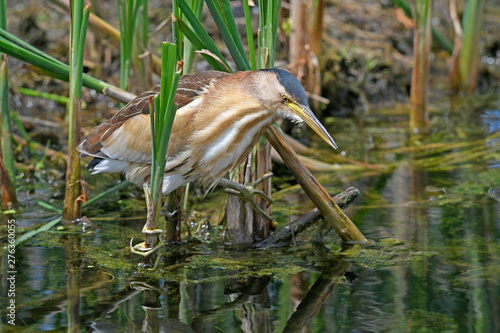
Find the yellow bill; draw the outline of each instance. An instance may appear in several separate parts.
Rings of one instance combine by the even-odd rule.
[[[285,104],[300,118],[320,136],[324,140],[331,146],[337,150],[338,147],[336,143],[324,127],[316,117],[308,106],[297,104],[291,101]]]

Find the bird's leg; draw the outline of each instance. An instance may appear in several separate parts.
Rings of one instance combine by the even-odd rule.
[[[242,184],[232,181],[228,179],[224,178],[219,182],[219,185],[226,187],[225,191],[230,194],[234,195],[242,199],[250,204],[254,210],[262,215],[267,219],[271,221],[274,219],[268,214],[256,203],[254,199],[254,195],[259,195],[270,204],[273,203],[272,199],[268,196],[262,191],[255,188],[256,185],[269,178],[273,175],[271,171],[251,184],[246,186]]]
[[[155,225],[154,221],[154,217],[155,213],[154,210],[154,206],[149,186],[146,182],[143,187],[144,189],[145,197],[147,205],[147,220],[141,232],[146,235],[146,242],[142,242],[133,246],[132,245],[133,238],[131,239],[130,246],[131,252],[138,254],[145,257],[148,256],[154,252],[159,248],[164,245],[163,239],[160,235],[159,242],[156,246],[152,248],[146,245],[148,238],[154,235],[163,233],[164,231],[160,229],[150,229]]]
[[[182,195],[182,188],[179,188],[173,192],[169,196],[168,204],[169,205],[165,204],[165,214],[166,226],[165,237],[167,242],[172,242],[177,243],[181,241],[181,235],[180,231],[181,227],[182,214],[183,212],[181,203]],[[169,212],[168,206],[174,211],[171,213]]]
[[[149,185],[145,182],[143,186],[144,189],[145,197],[147,204],[147,221],[142,230],[142,233],[148,235],[160,234],[164,232],[162,229],[153,229],[151,228],[155,226],[154,216],[155,217],[154,203],[153,202]]]

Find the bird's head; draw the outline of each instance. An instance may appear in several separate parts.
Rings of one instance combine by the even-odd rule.
[[[269,109],[278,111],[278,116],[284,119],[288,119],[294,122],[304,122],[310,127],[323,139],[334,148],[338,148],[335,142],[311,110],[308,103],[304,88],[295,76],[286,70],[272,68],[251,72],[255,77],[253,81],[254,85],[252,90],[258,100]]]

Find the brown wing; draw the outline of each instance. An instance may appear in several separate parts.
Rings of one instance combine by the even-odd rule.
[[[157,85],[149,90],[145,91],[118,111],[114,116],[105,122],[93,128],[91,132],[80,145],[78,149],[81,153],[101,158],[110,158],[124,160],[128,160],[129,154],[125,156],[123,152],[119,155],[110,157],[100,150],[106,145],[104,144],[114,133],[113,142],[120,141],[126,146],[120,147],[123,151],[133,151],[138,142],[150,142],[149,111],[149,97],[158,94],[161,86]],[[230,74],[222,72],[200,72],[182,76],[180,79],[175,98],[175,102],[179,110],[186,105],[193,101],[196,96],[203,94],[206,87],[209,86],[219,79]],[[124,130],[124,124],[127,129],[131,129],[143,138],[128,140],[127,136],[133,134]]]

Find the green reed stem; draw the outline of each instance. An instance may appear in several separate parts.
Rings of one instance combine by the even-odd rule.
[[[184,57],[183,56],[184,66],[183,73],[186,74],[192,73],[194,70],[194,61],[196,48],[186,35],[184,38],[184,49],[183,53]],[[188,0],[188,6],[193,9],[193,13],[195,17],[199,20],[201,19],[203,8],[204,0]],[[189,22],[186,23],[192,30],[192,27]],[[183,17],[185,20],[185,16],[183,13]],[[179,24],[183,24],[180,21]],[[180,27],[181,31],[183,29]]]
[[[180,9],[178,4],[178,0],[172,0],[173,13],[172,14],[172,30],[173,40],[172,44],[179,45],[179,47],[176,47],[176,57],[179,61],[183,59],[182,51],[183,53],[182,42],[182,38],[183,38],[179,20],[181,18],[181,14]]]
[[[139,0],[138,4],[138,8],[136,28],[136,33],[138,44],[140,44],[144,50],[147,48],[149,39],[149,28],[148,5],[148,0]]]
[[[478,68],[480,51],[480,31],[482,19],[481,18],[485,1],[481,0],[466,0],[463,16],[463,34],[462,47],[460,51],[458,68],[459,66],[460,79],[463,87],[467,89],[470,93],[474,91],[477,83]]]
[[[118,18],[120,34],[120,58],[121,62],[120,75],[120,88],[126,90],[127,90],[131,73],[134,34],[140,0],[116,0],[116,6],[118,14]]]
[[[80,155],[76,149],[81,140],[80,134],[81,114],[81,104],[83,73],[83,63],[85,43],[88,20],[90,12],[90,4],[85,6],[83,0],[73,0],[71,4],[71,19],[70,52],[69,92],[68,115],[69,120],[68,129],[68,163],[66,175],[66,190],[63,211],[63,221],[67,222],[76,220],[81,214],[81,200],[79,200],[82,190],[80,180]]]
[[[252,70],[256,70],[257,68],[255,54],[255,50],[253,32],[251,21],[250,9],[249,4],[249,0],[243,0],[243,4],[245,17],[246,26],[247,38],[251,68]]]
[[[163,181],[168,143],[176,111],[176,107],[174,101],[178,83],[182,72],[182,68],[177,61],[177,44],[163,42],[162,47],[162,62],[161,85],[161,91],[154,99],[154,113],[151,114],[152,156],[152,174],[150,187],[152,196],[153,206],[155,213],[154,218],[156,227],[158,221],[161,204],[162,187]]]
[[[433,28],[431,28],[432,39],[438,43],[444,51],[445,50],[447,53],[452,54],[453,52],[453,43],[447,38],[441,34],[436,30]],[[409,18],[413,17],[412,11],[410,3],[406,0],[391,0],[392,4],[393,3],[402,9]]]
[[[132,54],[133,65],[137,70],[141,78],[143,86],[143,89],[147,89],[151,85],[151,81],[148,77],[149,74],[147,68],[148,58],[150,59],[153,57],[146,57],[142,59],[140,58],[140,54],[142,54],[147,50],[148,46],[148,27],[149,23],[148,12],[148,4],[147,0],[139,0],[136,26],[135,35],[135,42],[133,43]]]
[[[416,15],[414,34],[414,66],[412,74],[411,95],[411,100],[412,108],[410,112],[410,120],[409,124],[411,133],[415,134],[427,128],[428,122],[427,106],[429,71],[429,58],[431,41],[430,27],[430,23],[432,12],[432,0],[417,0],[415,9]]]
[[[279,20],[279,16],[281,7],[281,0],[276,1],[272,0],[262,0],[259,7],[260,11],[259,22],[258,51],[258,63],[257,68],[270,68],[274,67],[275,50],[276,42],[276,38]]]

